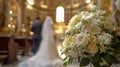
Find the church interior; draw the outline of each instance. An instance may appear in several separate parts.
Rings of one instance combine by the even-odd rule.
[[[31,30],[32,25],[36,17],[40,16],[40,22],[44,23],[46,16],[51,16],[53,20],[54,24],[54,29],[56,36],[56,40],[58,44],[57,48],[58,50],[58,52],[61,58],[65,57],[63,56],[61,56],[60,51],[61,45],[64,38],[64,34],[67,28],[69,21],[72,17],[73,16],[80,12],[85,10],[89,11],[92,6],[92,5],[96,5],[98,8],[106,11],[106,15],[113,13],[117,10],[116,6],[115,5],[116,0],[0,0],[0,67],[17,67],[17,63],[18,64],[24,60],[32,55],[31,50],[32,44],[33,42],[32,37],[34,33]],[[120,35],[119,31],[118,34],[119,35]]]

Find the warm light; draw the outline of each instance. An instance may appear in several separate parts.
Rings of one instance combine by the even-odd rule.
[[[62,28],[58,28],[60,29],[55,30],[55,33],[59,34],[63,33],[63,29]]]
[[[92,8],[93,4],[91,3],[87,5],[87,8],[90,9]]]
[[[12,21],[13,19],[11,16],[10,20]]]
[[[10,9],[9,14],[13,14],[13,11],[11,10]]]
[[[45,5],[41,5],[42,8],[47,8],[49,6]]]
[[[28,33],[31,35],[33,35],[33,32]]]
[[[34,8],[30,5],[27,5],[27,8],[32,10]]]
[[[25,30],[23,27],[22,32],[26,32],[26,28]]]
[[[62,6],[58,6],[56,10],[56,22],[64,22],[64,8]]]
[[[30,24],[34,23],[32,22],[34,21],[30,21]]]
[[[79,5],[79,3],[75,4],[74,3],[73,7],[78,7]]]
[[[27,0],[28,4],[30,5],[34,5],[34,0]]]
[[[86,0],[86,2],[87,4],[91,2],[91,0]]]
[[[15,27],[15,25],[12,25],[13,30]]]
[[[11,28],[11,24],[8,24],[8,27]]]

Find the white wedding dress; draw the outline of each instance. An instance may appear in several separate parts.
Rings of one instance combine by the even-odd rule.
[[[51,17],[48,16],[45,20],[44,25],[43,23],[42,36],[43,38],[41,42],[41,45],[38,51],[35,56],[32,57],[20,63],[19,63],[18,67],[63,67],[63,62],[59,56],[56,45],[54,38],[54,35],[53,22],[51,18]]]

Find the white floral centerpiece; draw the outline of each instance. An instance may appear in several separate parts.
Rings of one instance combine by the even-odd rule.
[[[64,58],[64,64],[68,64],[72,63],[73,60],[77,60],[80,65],[80,67],[85,66],[89,64],[91,64],[95,67],[103,67],[101,66],[110,67],[114,62],[118,61],[117,60],[120,56],[120,49],[117,48],[120,48],[120,43],[119,39],[115,35],[115,31],[113,30],[115,25],[115,21],[111,15],[107,16],[104,15],[106,11],[100,10],[98,9],[94,6],[91,11],[82,11],[73,17],[71,19],[67,27],[67,29],[65,33],[65,38],[63,42],[62,49],[61,48],[62,54],[63,54],[67,57]]]

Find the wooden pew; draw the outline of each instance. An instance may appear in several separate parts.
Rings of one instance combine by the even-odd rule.
[[[17,38],[16,36],[14,42],[18,44],[19,45],[18,50],[18,52],[22,55],[27,55],[29,51],[29,48],[30,46],[26,37],[17,36]]]
[[[17,52],[17,44],[14,43],[14,37],[10,35],[11,36],[0,36],[0,59],[4,61],[4,63],[9,63],[15,60],[16,60]]]
[[[33,41],[32,37],[27,37],[28,42],[31,47],[33,43]]]

